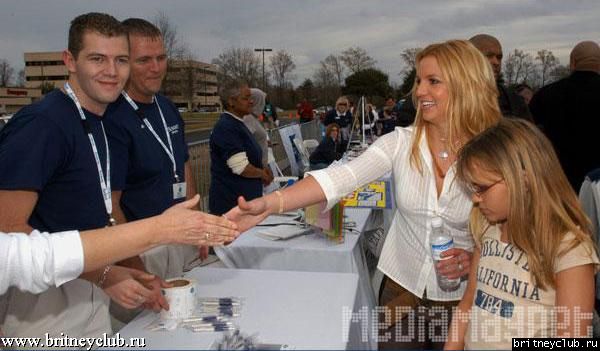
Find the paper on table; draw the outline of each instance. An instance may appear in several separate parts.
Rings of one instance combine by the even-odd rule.
[[[267,229],[262,229],[255,234],[263,239],[272,240],[284,240],[292,238],[301,235],[309,233],[313,230],[310,227],[306,228],[299,226],[283,225],[281,226],[271,227]]]
[[[300,223],[296,221],[300,218],[298,216],[294,217],[288,216],[279,216],[273,215],[266,218],[261,222],[257,225],[259,226],[264,225],[270,226],[278,224],[286,223]]]

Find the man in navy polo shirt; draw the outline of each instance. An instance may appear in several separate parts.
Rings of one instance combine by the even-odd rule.
[[[100,228],[109,225],[112,214],[110,195],[110,166],[109,151],[102,121],[102,117],[108,104],[116,99],[124,86],[129,74],[129,50],[126,33],[119,21],[108,14],[90,13],[76,17],[70,24],[68,49],[62,55],[70,75],[62,90],[53,90],[40,101],[20,110],[0,133],[0,230],[7,232],[30,232],[34,229],[51,232]],[[119,284],[123,269],[108,267],[80,276],[88,281],[79,279],[49,290],[39,296],[13,290],[2,297],[5,308],[0,319],[5,336],[44,337],[44,333],[57,338],[63,333],[71,337],[98,337],[111,332],[107,298],[98,287],[102,288],[109,296],[124,305],[128,305],[127,297],[137,296],[136,291],[128,289],[136,284],[137,291],[150,292],[138,283]]]
[[[196,189],[189,162],[188,148],[184,138],[184,123],[174,104],[162,95],[158,94],[167,70],[167,58],[160,30],[150,22],[135,17],[122,21],[129,37],[131,72],[125,90],[118,100],[109,107],[105,124],[111,149],[111,165],[114,169],[113,186],[113,201],[116,219],[120,222],[138,220],[159,214],[174,204],[196,195]],[[165,278],[182,275],[185,261],[190,261],[198,257],[198,248],[176,246],[166,248],[149,256],[149,260],[157,264],[147,262],[146,268],[140,257],[131,258],[122,264],[139,269],[149,269]],[[162,281],[158,276],[152,284],[155,299],[146,303],[155,309],[168,306],[160,290]]]

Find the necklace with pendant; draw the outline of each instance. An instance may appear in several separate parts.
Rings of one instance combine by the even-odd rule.
[[[446,149],[442,149],[444,150],[439,151],[437,155],[438,155],[439,158],[445,161],[449,157],[449,153]],[[444,143],[445,147],[447,146],[446,139],[444,138],[439,139]]]

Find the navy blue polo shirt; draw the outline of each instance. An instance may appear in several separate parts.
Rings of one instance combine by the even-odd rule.
[[[213,128],[210,138],[211,170],[211,181],[209,195],[209,202],[210,212],[217,215],[225,213],[237,205],[237,196],[244,196],[247,201],[262,196],[262,180],[258,178],[248,178],[234,174],[227,164],[227,160],[232,156],[241,152],[246,152],[249,163],[258,168],[262,168],[262,151],[245,124],[228,113],[223,113]]]
[[[173,185],[175,181],[172,163],[168,155],[126,99],[121,96],[107,109],[105,125],[107,131],[111,153],[111,165],[113,169],[112,190],[122,190],[121,207],[128,221],[145,218],[159,214],[177,202],[181,202],[186,199],[173,200]],[[171,138],[178,176],[181,183],[185,178],[185,170],[184,166],[189,157],[184,132],[184,123],[175,106],[165,96],[157,95],[156,99],[163,113]],[[136,101],[142,116],[146,117],[167,148],[169,147],[164,126],[156,103],[145,104]]]
[[[337,124],[342,128],[343,128],[350,125],[352,121],[352,115],[350,111],[346,111],[344,115],[340,116],[338,115],[337,110],[333,109],[329,111],[328,111],[324,119],[323,125],[327,126],[332,123],[336,123]]]
[[[85,230],[103,227],[109,223],[102,195],[97,167],[88,137],[85,131],[75,105],[70,98],[59,90],[53,90],[40,101],[21,109],[11,120],[0,133],[0,190],[20,190],[37,191],[38,200],[28,221],[29,225],[38,230],[52,232],[77,229]],[[84,110],[97,146],[103,171],[106,176],[106,160],[105,143],[100,122],[102,117]]]

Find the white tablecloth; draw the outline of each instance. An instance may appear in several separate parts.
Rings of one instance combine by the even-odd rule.
[[[255,234],[262,229],[258,226],[246,232],[228,246],[216,248],[216,253],[226,266],[230,268],[242,268],[297,271],[354,273],[359,275],[359,289],[355,313],[365,306],[370,313],[376,305],[376,301],[360,241],[360,234],[367,223],[371,209],[353,209],[347,208],[345,213],[347,220],[356,222],[355,230],[346,234],[344,243],[339,244],[331,242],[318,234],[314,233],[293,238],[287,240],[273,241],[262,238]],[[372,339],[367,347],[373,349],[378,345]],[[334,290],[336,294],[338,289]]]
[[[235,269],[197,268],[185,275],[196,280],[198,296],[215,297],[237,296],[243,298],[243,305],[240,317],[236,318],[235,322],[246,336],[257,333],[258,342],[272,344],[287,344],[290,348],[301,349],[366,349],[366,344],[360,342],[360,323],[349,323],[344,321],[344,311],[352,309],[355,305],[358,280],[357,274],[325,273]],[[143,329],[158,316],[148,311],[139,316],[120,331],[121,336],[127,340],[131,337],[145,338],[147,349],[208,349],[214,341],[222,338],[223,332],[204,333],[194,333],[185,329],[177,329],[173,331],[148,331]]]

